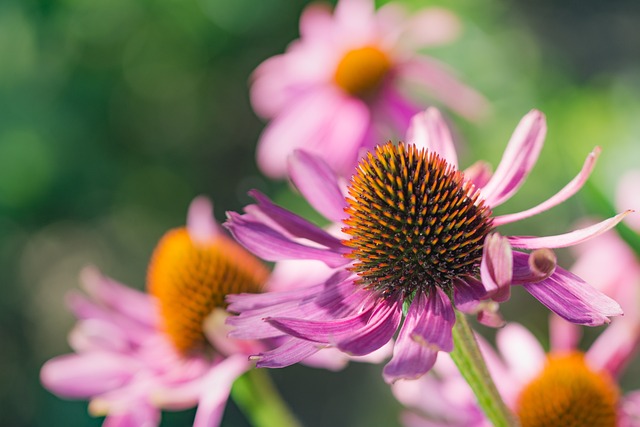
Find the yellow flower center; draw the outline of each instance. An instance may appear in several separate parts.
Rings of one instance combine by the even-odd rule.
[[[346,92],[351,95],[361,97],[365,97],[374,93],[380,86],[391,67],[391,62],[387,55],[379,49],[371,46],[361,47],[347,52],[338,64],[334,76],[335,83]]]
[[[192,240],[186,228],[177,228],[166,233],[155,248],[148,271],[147,282],[148,292],[158,298],[164,330],[175,347],[182,354],[186,354],[202,347],[205,342],[203,327],[203,320],[217,307],[225,307],[225,298],[226,294],[245,292],[255,293],[259,292],[268,275],[266,267],[231,239],[221,235],[216,237],[212,242],[203,244]]]
[[[617,386],[607,373],[594,371],[586,364],[583,353],[571,353],[559,355],[549,355],[546,365],[540,374],[525,387],[518,398],[516,406],[516,412],[521,422],[522,427],[584,427],[588,426],[613,427],[617,426],[617,405],[619,393]]]

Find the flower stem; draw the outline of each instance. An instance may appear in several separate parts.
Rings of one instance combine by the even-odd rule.
[[[299,427],[300,424],[281,397],[269,375],[265,369],[251,369],[235,381],[231,391],[231,395],[234,401],[250,421],[253,426],[260,427],[269,427],[273,426],[286,427]]]
[[[464,314],[456,310],[456,322],[453,329],[454,349],[450,354],[457,367],[473,391],[480,406],[489,420],[497,427],[513,427],[519,425],[514,416],[504,403],[489,373],[480,351],[474,334],[468,323]]]

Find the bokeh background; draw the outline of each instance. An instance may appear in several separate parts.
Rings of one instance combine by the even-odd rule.
[[[78,271],[89,263],[100,267],[105,273],[136,288],[143,288],[147,261],[158,238],[169,228],[183,224],[188,202],[200,193],[214,198],[216,218],[223,220],[225,210],[238,210],[249,201],[245,191],[256,187],[296,210],[307,211],[284,183],[268,182],[255,168],[254,151],[263,123],[253,114],[248,99],[248,79],[253,69],[266,58],[282,51],[297,35],[297,20],[306,0],[2,0],[0,8],[0,426],[81,426],[102,424],[86,414],[86,402],[63,401],[40,387],[39,368],[47,358],[70,351],[65,337],[75,321],[64,307],[65,293],[78,287]],[[463,166],[480,157],[496,164],[517,121],[532,107],[546,112],[550,130],[540,161],[523,190],[498,213],[529,207],[559,189],[575,174],[588,152],[597,144],[604,150],[591,182],[609,198],[623,171],[640,165],[640,3],[633,0],[448,0],[406,0],[410,8],[441,4],[460,14],[465,31],[457,42],[427,52],[456,68],[461,78],[485,94],[493,105],[493,114],[481,123],[469,124],[450,114],[462,149]],[[297,366],[271,372],[284,397],[306,426],[396,426],[399,408],[380,376],[380,367],[353,364],[344,372],[334,373]],[[579,218],[592,212],[587,191],[551,211],[509,229],[529,234],[562,232],[572,227]],[[518,291],[504,307],[505,316],[528,326],[544,341],[547,311]],[[163,426],[189,425],[194,411],[166,414]],[[230,403],[224,421],[224,426],[247,426],[244,416]],[[625,387],[640,387],[637,362],[624,380]],[[560,251],[560,258],[569,266],[572,254]]]

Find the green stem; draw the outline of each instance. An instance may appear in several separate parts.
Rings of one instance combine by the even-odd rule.
[[[518,422],[504,403],[491,378],[479,349],[475,336],[466,319],[465,315],[456,310],[456,322],[453,329],[454,349],[450,354],[460,372],[472,389],[480,406],[489,420],[497,427],[511,427],[518,426]]]
[[[234,401],[254,426],[259,427],[299,427],[300,423],[295,417],[282,399],[279,393],[265,369],[252,369],[235,381],[231,391],[231,395]]]

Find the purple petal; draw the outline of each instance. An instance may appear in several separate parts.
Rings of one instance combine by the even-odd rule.
[[[455,322],[455,316],[453,308],[449,299],[442,289],[435,287],[435,293],[433,290],[427,298],[427,306],[425,311],[421,313],[416,326],[412,332],[412,338],[415,340],[438,350],[449,352],[453,350],[453,346],[452,329]]]
[[[454,279],[454,290],[453,299],[456,309],[466,313],[475,313],[477,307],[481,300],[487,298],[487,292],[483,283],[480,281],[472,277]]]
[[[544,115],[536,110],[532,110],[521,120],[513,134],[505,150],[500,163],[493,176],[482,190],[482,199],[493,208],[508,200],[520,187],[536,162],[543,144],[546,133],[546,123]]]
[[[592,326],[597,326],[609,322],[609,317],[623,314],[619,304],[604,294],[598,291],[577,276],[557,266],[555,270],[550,277],[539,282],[524,284],[525,289],[544,305],[564,319],[574,323]]]
[[[338,183],[338,179],[335,174],[327,164],[321,158],[301,150],[296,150],[289,159],[289,175],[296,187],[310,204],[327,219],[335,222],[339,222],[346,217],[344,210],[347,204],[345,198],[340,189]]]
[[[291,338],[276,348],[272,350],[251,357],[251,360],[256,360],[256,366],[259,368],[281,368],[295,364],[318,352],[323,347],[316,343],[291,337]]]
[[[577,176],[555,195],[538,205],[522,212],[494,217],[493,224],[497,226],[517,221],[536,215],[549,209],[563,202],[574,195],[577,191],[581,189],[591,173],[595,165],[597,159],[601,150],[597,146],[589,155],[585,161],[582,169]]]
[[[374,310],[369,320],[365,326],[350,333],[350,336],[336,343],[336,346],[341,350],[351,355],[362,356],[370,353],[380,348],[384,345],[391,339],[398,328],[400,321],[402,317],[401,302],[397,301],[383,301]]]
[[[231,390],[232,385],[236,379],[250,368],[251,364],[244,355],[236,355],[227,358],[211,370],[204,379],[202,385],[202,392],[199,400],[195,417],[193,427],[210,427],[219,425]]]
[[[512,279],[513,269],[513,259],[511,247],[507,239],[501,236],[498,232],[487,236],[483,249],[483,254],[480,270],[482,281],[490,296],[495,300],[499,302],[508,300],[510,295],[509,291]]]
[[[532,250],[546,248],[559,248],[571,246],[578,244],[595,237],[609,230],[614,227],[627,215],[633,211],[629,210],[603,221],[588,227],[559,235],[542,237],[520,236],[512,236],[508,237],[509,241],[513,247]]]
[[[477,120],[485,116],[491,108],[485,98],[472,88],[462,83],[455,77],[455,73],[443,64],[431,58],[421,57],[413,57],[397,66],[399,78],[414,82],[423,87],[436,98],[442,101],[445,105],[468,119]]]
[[[315,259],[324,262],[331,267],[335,267],[346,264],[350,261],[333,250],[307,246],[294,241],[265,224],[245,219],[245,215],[240,215],[233,212],[228,212],[228,221],[224,224],[230,231],[236,240],[256,255],[268,261],[277,261],[285,259]]]
[[[529,253],[513,252],[513,275],[512,284],[516,285],[521,284],[538,282],[547,278],[553,274],[557,265],[557,260],[554,252],[549,249],[539,249]]]
[[[436,108],[431,107],[423,112],[417,114],[412,118],[410,127],[407,132],[406,142],[436,153],[450,164],[457,168],[458,167],[456,150],[448,127],[440,113]]]
[[[207,243],[214,239],[219,233],[219,227],[213,217],[213,206],[210,200],[202,195],[194,199],[190,204],[187,216],[187,227],[190,237],[194,240],[201,243]]]
[[[80,355],[72,354],[57,357],[46,362],[42,368],[40,374],[41,381],[46,388],[58,395],[68,398],[89,398],[117,388],[128,382],[140,367],[130,358],[111,353],[96,351]]]
[[[387,383],[392,383],[400,379],[414,379],[419,377],[431,369],[436,360],[438,348],[427,343],[420,337],[413,337],[414,331],[419,323],[426,320],[423,315],[427,310],[427,298],[424,292],[419,291],[416,295],[408,310],[406,318],[393,349],[393,356],[390,362],[385,365],[383,372],[383,377]]]

